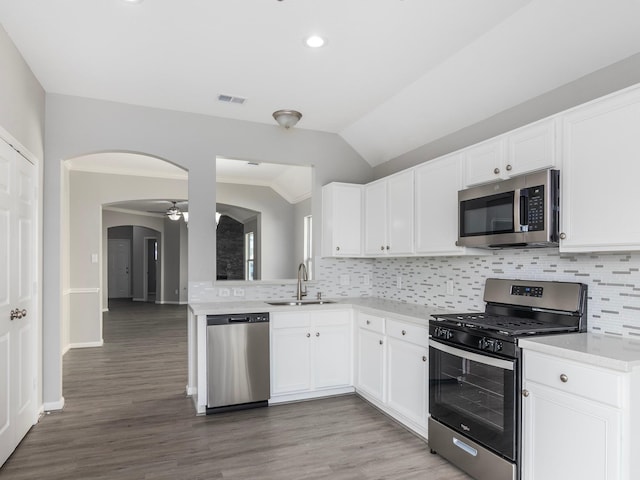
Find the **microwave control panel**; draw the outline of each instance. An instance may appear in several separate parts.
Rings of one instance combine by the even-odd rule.
[[[528,197],[527,201],[528,205],[528,213],[527,217],[528,231],[543,231],[545,228],[545,206],[544,185],[537,186],[528,188]]]

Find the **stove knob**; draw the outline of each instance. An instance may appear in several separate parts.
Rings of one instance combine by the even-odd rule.
[[[496,341],[495,344],[494,352],[497,352],[502,351],[503,347],[503,345],[502,341]]]
[[[454,335],[452,331],[448,329],[446,331],[446,339],[451,339]]]
[[[488,341],[486,337],[484,337],[479,340],[478,345],[479,349],[483,350],[487,350],[488,345]]]

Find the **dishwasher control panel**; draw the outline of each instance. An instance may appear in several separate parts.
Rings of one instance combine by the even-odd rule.
[[[253,313],[231,314],[211,315],[207,315],[207,325],[222,325],[238,323],[250,323],[269,322],[269,312],[265,313]]]

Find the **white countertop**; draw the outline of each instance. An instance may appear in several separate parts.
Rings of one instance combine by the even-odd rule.
[[[430,307],[371,297],[349,297],[347,298],[328,298],[323,300],[337,302],[318,305],[290,306],[277,306],[271,305],[265,301],[247,301],[225,302],[194,303],[188,305],[194,315],[209,315],[234,313],[287,312],[293,311],[340,309],[356,307],[361,310],[370,310],[374,314],[390,314],[395,318],[427,326],[432,314],[453,313],[451,311]],[[274,299],[270,302],[285,301],[294,301],[291,299]]]
[[[550,336],[544,336],[527,339],[520,339],[519,344],[523,349],[544,353],[571,360],[624,372],[628,372],[640,367],[640,339],[635,339],[610,335],[587,333],[575,333]]]

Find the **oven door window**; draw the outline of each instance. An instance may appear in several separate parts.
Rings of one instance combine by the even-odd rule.
[[[516,386],[517,364],[516,360],[497,359],[481,353],[468,352],[454,347],[446,346],[432,340],[430,348],[430,387],[429,410],[433,418],[477,442],[512,460],[516,460]]]
[[[505,192],[497,194],[470,200],[460,202],[460,237],[501,234],[514,232],[514,192]]]

